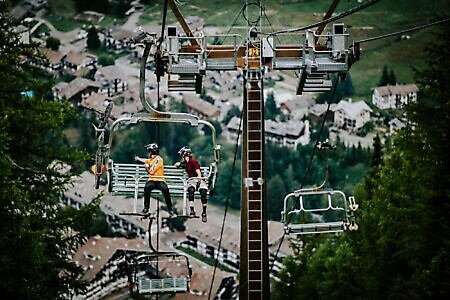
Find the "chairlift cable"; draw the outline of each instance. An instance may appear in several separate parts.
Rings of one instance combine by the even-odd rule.
[[[391,33],[389,34],[383,35],[376,37],[369,38],[357,41],[356,43],[360,44],[366,42],[372,41],[389,37],[418,30],[422,29],[436,25],[450,21],[450,18],[446,18],[448,19],[445,19],[426,24],[408,29],[396,32]]]
[[[241,13],[245,7],[245,3],[237,13],[231,24],[228,29],[227,33],[225,34],[221,40],[219,40],[218,44],[222,44],[226,38],[230,34],[231,30],[236,23],[237,20]],[[207,54],[207,58],[208,57],[211,52]]]
[[[365,3],[361,5],[349,10],[342,13],[338,15],[322,21],[305,26],[298,28],[283,30],[267,33],[264,34],[272,35],[302,31],[303,31],[331,23],[335,21],[343,18],[355,13],[372,5],[381,0],[372,0],[370,1]]]
[[[334,84],[329,103],[328,104],[327,109],[324,116],[319,133],[315,143],[314,147],[308,166],[306,170],[301,184],[300,189],[302,189],[306,181],[307,176],[309,172],[315,153],[317,149],[317,145],[319,144],[321,135],[325,124],[326,117],[329,111],[330,111],[330,107],[336,90],[337,85],[339,81],[339,76],[337,76]],[[273,270],[274,265],[279,253],[282,244],[286,235],[285,231],[282,236],[273,260],[269,273]],[[293,215],[289,215],[289,219],[288,221],[289,223],[292,216]],[[294,207],[295,209],[295,205],[294,203]]]
[[[241,112],[240,120],[237,137],[236,139],[236,143],[233,162],[232,166],[230,179],[229,182],[228,194],[226,200],[225,210],[222,225],[219,241],[218,248],[218,252],[216,253],[219,253],[221,248],[222,240],[225,224],[229,203],[230,197],[230,193],[232,189],[232,180],[234,176],[235,164],[236,164],[238,149],[241,130],[242,125],[243,113],[243,109]],[[213,287],[214,280],[218,263],[218,259],[219,255],[218,254],[216,260],[215,258],[215,263],[212,276],[211,283],[208,295],[208,300],[211,298],[211,294]]]
[[[168,0],[165,0],[164,2],[163,17],[161,31],[161,35],[159,40],[158,47],[160,47],[162,43],[164,36],[166,21],[167,16]]]

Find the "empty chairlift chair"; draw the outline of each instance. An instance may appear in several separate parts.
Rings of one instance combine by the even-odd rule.
[[[132,294],[136,294],[143,297],[150,297],[156,294],[166,294],[185,293],[189,292],[192,273],[188,257],[182,254],[174,252],[156,252],[154,253],[145,253],[134,255],[134,257],[127,256],[125,259],[127,263],[128,281],[128,286]]]

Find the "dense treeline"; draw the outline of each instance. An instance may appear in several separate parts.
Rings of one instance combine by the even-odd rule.
[[[65,122],[76,115],[68,104],[54,101],[50,93],[52,84],[50,78],[40,68],[36,68],[26,62],[39,55],[35,44],[23,44],[10,23],[6,8],[6,1],[0,1],[0,80],[2,84],[0,91],[0,273],[0,288],[3,299],[67,299],[71,293],[81,291],[84,283],[80,280],[83,270],[70,260],[71,252],[77,249],[91,233],[92,224],[98,222],[101,218],[97,200],[79,210],[61,207],[60,202],[62,194],[70,182],[72,176],[81,170],[87,155],[76,148],[68,145],[62,131]]]
[[[448,83],[450,64],[449,59],[450,39],[448,34],[440,34],[436,39],[437,43],[426,50],[429,58],[426,70],[416,72],[416,79],[420,92],[417,103],[409,105],[406,110],[409,122],[406,128],[400,132],[393,141],[393,146],[388,152],[377,139],[371,161],[371,170],[355,194],[360,203],[360,209],[356,214],[360,230],[337,236],[312,236],[302,238],[303,249],[297,249],[294,255],[285,260],[285,268],[281,273],[281,280],[275,284],[273,299],[446,299],[450,294],[450,240],[448,155],[450,151],[447,136],[450,131],[450,89]]]

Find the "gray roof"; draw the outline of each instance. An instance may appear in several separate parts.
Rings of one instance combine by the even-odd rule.
[[[323,104],[317,104],[313,106],[309,109],[309,113],[317,116],[321,116],[323,114],[327,111],[328,105],[329,104],[325,103]],[[334,103],[333,102],[330,106],[330,111],[334,111],[336,104]]]
[[[291,136],[300,136],[302,131],[304,127],[304,123],[300,121],[278,122],[271,120],[265,120],[265,131],[270,134],[282,136],[290,135]],[[233,129],[237,131],[239,127],[240,118],[236,117],[232,117],[227,126],[228,129]]]
[[[407,84],[405,85],[395,85],[391,86],[391,85],[377,87],[374,89],[380,96],[399,95],[407,95],[414,92],[418,92],[418,87],[414,84]]]
[[[281,103],[281,105],[285,106],[290,112],[301,109],[311,107],[315,102],[312,95],[304,95],[300,96],[296,96],[296,97],[285,102]]]
[[[340,110],[344,111],[347,115],[355,119],[357,115],[361,113],[361,111],[366,110],[372,113],[372,109],[363,101],[351,102],[350,100],[346,101],[347,100],[341,100],[333,109],[333,111],[337,111]]]
[[[79,77],[77,77],[69,83],[66,88],[64,88],[61,92],[61,96],[65,96],[67,100],[71,98],[78,93],[83,91],[84,90],[88,87],[92,87],[99,88],[99,84],[96,82],[85,78]]]
[[[204,100],[197,96],[185,95],[184,95],[183,99],[186,105],[190,108],[208,117],[215,117],[219,115],[220,113],[220,109],[216,106]]]
[[[406,126],[405,125],[403,122],[396,118],[389,120],[389,125],[395,128],[400,129]]]

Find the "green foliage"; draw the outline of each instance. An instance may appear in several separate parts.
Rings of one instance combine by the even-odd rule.
[[[104,13],[108,12],[109,8],[109,1],[107,0],[99,0],[95,1],[85,0],[73,0],[73,2],[77,11],[77,12],[90,11],[94,11],[102,13]]]
[[[365,179],[365,184],[355,189],[355,197],[360,206],[355,218],[361,230],[321,241],[303,238],[304,248],[286,261],[286,266],[281,275],[282,280],[275,286],[276,299],[283,299],[284,295],[292,291],[294,299],[340,299],[344,297],[356,299],[445,299],[450,293],[450,270],[446,267],[450,260],[448,232],[450,228],[448,197],[448,162],[449,144],[445,137],[450,129],[449,108],[450,89],[447,83],[450,68],[449,55],[450,39],[447,34],[440,34],[428,51],[429,60],[427,69],[415,72],[421,93],[418,102],[407,106],[408,126],[395,137],[389,154],[382,147],[380,137],[375,138],[371,165],[372,169]],[[295,278],[288,275],[295,274]]]
[[[351,75],[350,73],[346,75],[344,79],[340,81],[340,88],[342,92],[342,96],[348,98],[354,95],[355,89],[352,79]]]
[[[125,16],[126,11],[130,8],[130,1],[128,0],[119,0],[117,4],[115,9],[115,13],[116,17],[120,18],[124,18],[126,15]]]
[[[378,83],[378,86],[397,85],[397,80],[395,74],[393,70],[388,70],[387,66],[386,65],[383,69],[383,71],[380,79]]]
[[[264,105],[264,118],[267,120],[272,119],[270,120],[275,120],[277,115],[281,112],[280,111],[276,104],[274,94],[273,92],[272,92],[267,95],[267,98]]]
[[[271,208],[268,211],[268,218],[272,220],[280,220],[281,214],[282,209],[283,211],[283,197],[280,195],[287,195],[288,192],[285,187],[284,181],[282,176],[276,174],[270,178],[267,182],[267,206]]]
[[[349,84],[347,82],[346,86],[344,86],[343,85],[341,80],[337,81],[336,76],[335,74],[331,74],[329,77],[333,84],[333,87],[330,91],[320,93],[318,97],[317,98],[316,103],[320,104],[327,103],[337,103],[344,98],[344,94],[343,89],[345,87],[345,88],[348,93],[349,88]],[[336,81],[337,83],[337,87],[334,87],[336,85]],[[334,88],[335,89],[333,93],[333,88]]]
[[[4,299],[62,299],[74,291],[78,292],[84,287],[80,279],[81,269],[68,259],[68,254],[83,242],[87,233],[82,227],[72,230],[79,221],[89,217],[99,202],[95,202],[76,212],[69,212],[60,206],[59,202],[62,194],[71,180],[72,175],[78,171],[87,157],[77,149],[66,144],[62,131],[64,123],[70,116],[74,116],[74,111],[66,104],[48,99],[51,83],[45,80],[47,77],[39,69],[27,64],[23,64],[24,59],[36,56],[38,44],[23,45],[14,31],[5,12],[5,2],[0,2],[0,42],[2,49],[0,56],[0,79],[3,84],[0,90],[0,177],[0,225],[2,229],[0,235],[0,288]],[[24,91],[32,91],[34,96],[28,97],[20,95]],[[61,171],[68,166],[72,166],[71,171],[65,173]]]
[[[61,43],[60,40],[54,37],[51,36],[46,39],[46,48],[48,48],[52,50],[56,51],[58,50]]]
[[[101,66],[105,66],[114,65],[115,63],[116,58],[112,55],[107,54],[103,54],[98,57],[98,62]]]
[[[241,111],[238,106],[233,105],[232,104],[230,108],[227,112],[225,116],[222,120],[222,124],[227,125],[232,118],[233,117],[235,116],[241,118]]]
[[[101,47],[101,43],[98,36],[98,32],[95,26],[91,26],[88,31],[86,45],[89,50],[95,50]]]

